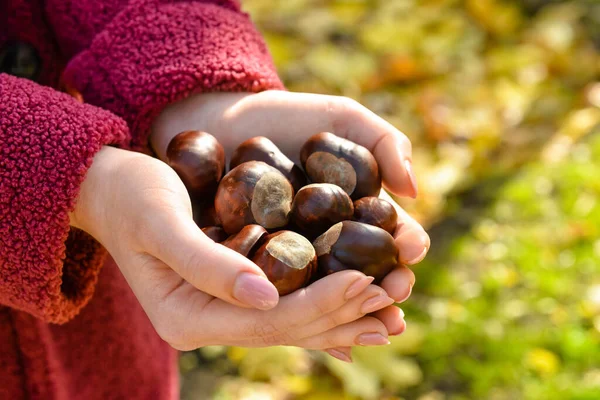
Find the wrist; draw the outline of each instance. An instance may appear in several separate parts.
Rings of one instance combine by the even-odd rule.
[[[108,212],[110,205],[112,189],[112,185],[118,178],[116,174],[125,156],[130,152],[118,149],[108,146],[103,146],[94,156],[92,163],[80,187],[79,193],[74,207],[69,213],[70,225],[85,231],[101,242],[103,237],[102,233],[107,222]]]

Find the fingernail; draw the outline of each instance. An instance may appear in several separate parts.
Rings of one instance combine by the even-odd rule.
[[[410,159],[405,159],[404,164],[406,171],[412,190],[413,195],[410,197],[415,198],[416,198],[418,193],[418,188],[415,175],[412,167],[412,163]]]
[[[385,345],[390,344],[389,340],[384,336],[377,332],[372,333],[364,333],[359,335],[356,339],[356,343],[360,345],[366,346],[370,346]]]
[[[402,321],[402,323],[399,329],[396,330],[392,332],[389,332],[389,335],[392,336],[397,336],[403,333],[406,329],[406,322],[403,318]]]
[[[398,244],[400,250],[401,260],[404,264],[409,265],[415,264],[421,261],[426,255],[428,251],[428,247],[430,242],[429,237],[424,230],[417,228],[405,228],[399,235],[396,239],[396,243]]]
[[[414,258],[409,261],[407,261],[407,265],[411,265],[416,264],[422,261],[425,257],[428,251],[428,248],[426,247],[425,246],[422,250],[422,251],[418,256]]]
[[[244,272],[239,275],[234,284],[233,295],[237,300],[250,306],[263,310],[271,309],[277,305],[279,297],[277,290],[266,278],[250,273]]]
[[[326,349],[325,352],[326,352],[333,357],[337,359],[348,363],[352,363],[353,361],[350,355],[346,354],[342,351],[338,349]]]
[[[374,277],[366,276],[368,277],[362,277],[358,279],[353,283],[350,286],[345,293],[345,299],[348,300],[354,297],[363,291],[368,286],[374,281]]]
[[[395,299],[397,303],[401,303],[407,300],[410,296],[411,295],[413,286],[414,286],[413,283],[409,283],[409,289],[405,296],[401,298],[397,299]]]
[[[366,314],[377,311],[390,305],[394,303],[394,299],[391,298],[386,295],[380,295],[371,298],[367,300],[362,304],[361,309],[361,313]]]

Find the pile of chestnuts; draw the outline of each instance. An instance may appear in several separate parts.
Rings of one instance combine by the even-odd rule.
[[[376,160],[366,148],[328,132],[319,133],[309,138],[300,151],[301,168],[284,155],[271,140],[265,137],[255,137],[245,141],[233,152],[227,174],[224,150],[213,135],[200,131],[186,131],[175,136],[168,145],[167,162],[177,173],[185,185],[192,201],[195,222],[212,240],[238,252],[258,265],[282,295],[288,294],[323,276],[346,269],[359,270],[379,281],[397,265],[399,254],[392,236],[397,226],[397,213],[390,203],[377,197],[381,189],[381,176]]]

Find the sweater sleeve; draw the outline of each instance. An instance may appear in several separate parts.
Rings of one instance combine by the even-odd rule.
[[[49,322],[62,323],[73,317],[90,299],[105,253],[99,244],[82,231],[70,228],[68,214],[73,208],[82,182],[95,154],[102,146],[107,144],[124,145],[129,135],[125,122],[111,113],[93,106],[79,103],[69,96],[26,80],[0,73],[0,304],[28,312]]]
[[[67,66],[62,79],[81,93],[85,101],[111,111],[126,121],[132,133],[128,148],[140,151],[149,151],[147,141],[151,123],[164,107],[193,93],[213,91],[243,91],[256,92],[269,89],[283,89],[264,42],[247,15],[241,11],[236,1],[111,0],[104,2],[89,0],[46,0],[48,17],[63,52],[73,56]]]

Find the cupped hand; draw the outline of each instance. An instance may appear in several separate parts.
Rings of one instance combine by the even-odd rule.
[[[228,155],[244,140],[257,136],[267,136],[291,159],[298,164],[301,147],[310,136],[323,131],[328,131],[362,145],[372,152],[380,167],[384,188],[397,196],[414,198],[417,194],[416,178],[412,168],[412,147],[409,139],[392,125],[355,101],[344,97],[277,91],[267,91],[256,94],[242,93],[214,93],[194,95],[165,109],[155,122],[151,138],[151,144],[159,158],[164,160],[168,143],[179,132],[192,129],[203,130],[216,136]],[[430,246],[430,239],[422,226],[403,210],[383,189],[380,196],[391,202],[398,213],[399,221],[394,236],[400,252],[399,265],[381,283],[381,287],[397,302],[403,302],[409,297],[416,278],[407,265],[417,264],[425,257]],[[401,310],[395,306],[388,306],[372,314],[383,322],[391,335],[401,334],[406,327]],[[350,347],[330,349],[330,354],[338,358],[349,359]]]
[[[192,129],[204,130],[214,135],[224,147],[228,156],[244,140],[257,136],[267,136],[289,157],[298,164],[300,149],[308,138],[316,133],[327,131],[348,139],[365,147],[373,153],[380,167],[384,187],[395,195],[403,197],[415,197],[417,193],[416,181],[412,166],[412,147],[409,139],[392,125],[353,100],[344,97],[277,91],[266,91],[257,94],[239,93],[211,93],[192,96],[165,109],[155,122],[150,141],[159,158],[164,160],[168,143],[179,132]],[[399,223],[394,236],[400,252],[400,264],[381,284],[395,300],[402,301],[406,299],[414,282],[414,275],[405,265],[416,264],[424,258],[430,246],[429,236],[419,224],[391,199],[383,190],[381,196],[394,204],[399,216]]]
[[[366,315],[384,309],[394,302],[383,289],[371,284],[372,279],[357,271],[346,271],[326,278],[280,299],[275,288],[266,278],[262,270],[243,256],[209,239],[193,222],[190,200],[185,188],[176,173],[163,162],[141,154],[105,146],[95,157],[81,188],[75,208],[70,214],[71,225],[84,230],[101,242],[113,257],[159,335],[175,349],[188,350],[212,344],[250,346],[291,345],[315,349],[361,345],[377,345],[387,343],[388,329],[383,321]]]

